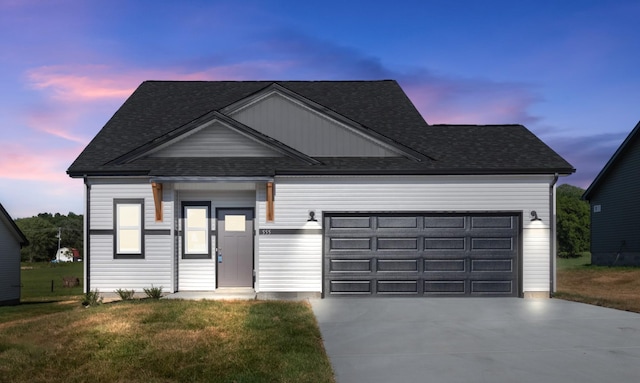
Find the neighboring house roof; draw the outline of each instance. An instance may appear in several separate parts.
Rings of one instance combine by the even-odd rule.
[[[640,138],[640,122],[639,122],[625,139],[620,146],[599,173],[591,184],[583,194],[582,199],[589,200],[600,186],[604,183],[610,171],[621,159],[624,155],[626,153],[633,148],[633,143],[638,141]]]
[[[573,167],[522,125],[428,125],[397,83],[391,80],[374,81],[147,81],[141,84],[77,158],[67,171],[72,178],[94,175],[143,175],[159,177],[240,177],[273,176],[279,174],[545,174],[550,173],[569,174],[575,171]],[[312,157],[234,120],[229,114],[268,90],[276,91],[302,104],[307,108],[334,120],[396,152],[399,156],[364,157],[350,156]],[[161,157],[144,155],[210,120],[221,121],[234,130],[284,155],[279,157]]]
[[[15,223],[9,214],[0,203],[0,219],[4,224],[17,239],[21,246],[24,246],[28,245],[28,241],[26,237]]]

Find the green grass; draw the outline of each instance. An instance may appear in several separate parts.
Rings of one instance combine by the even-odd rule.
[[[62,263],[54,264],[47,262],[40,262],[36,263],[21,263],[21,302],[34,302],[57,301],[72,299],[79,299],[83,291],[83,262],[78,262]],[[80,281],[80,285],[72,288],[64,287],[62,278],[66,276],[78,277]],[[53,280],[53,292],[50,288]]]
[[[77,309],[76,302],[35,302],[21,303],[20,305],[12,306],[0,306],[0,328],[3,323],[22,319],[26,317],[37,317]]]
[[[591,266],[591,256],[589,252],[583,252],[580,257],[574,258],[557,258],[557,270],[565,270],[570,269],[581,268],[585,266]]]
[[[0,307],[0,382],[163,382],[334,382],[332,370],[323,348],[320,332],[309,304],[300,302],[264,301],[217,301],[137,300],[106,304],[85,309],[79,303],[70,305],[72,309],[59,312],[43,311],[38,305],[24,305],[13,308]],[[5,319],[7,309],[22,311],[21,318]]]

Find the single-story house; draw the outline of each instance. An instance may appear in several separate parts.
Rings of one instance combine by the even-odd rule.
[[[27,245],[28,242],[25,236],[18,227],[3,206],[0,203],[0,305],[18,304],[20,302],[21,288],[20,265],[21,256],[20,251],[21,247]]]
[[[174,292],[243,288],[255,291],[259,298],[321,296],[549,296],[555,284],[555,187],[558,177],[574,173],[574,168],[522,125],[428,125],[395,80],[371,81],[146,81],[139,86],[71,165],[67,174],[84,180],[86,201],[85,256],[85,288],[106,292],[121,288],[141,290],[152,285]]]
[[[591,210],[591,261],[593,265],[610,266],[640,266],[640,121],[609,160],[585,192],[582,198],[589,201]]]

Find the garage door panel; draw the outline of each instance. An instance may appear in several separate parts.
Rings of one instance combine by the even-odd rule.
[[[325,215],[324,262],[325,296],[366,295],[433,296],[518,296],[518,288],[520,239],[520,215],[435,213],[397,214],[382,213],[364,214],[360,219],[355,215],[343,216],[333,213],[346,220],[337,220],[330,212]],[[342,227],[330,227],[331,222]]]
[[[330,267],[329,271],[333,273],[372,273],[372,259],[330,259]]]
[[[463,296],[467,294],[466,284],[464,280],[424,280],[424,288],[423,290],[425,295],[458,295]]]
[[[464,229],[466,226],[466,222],[465,217],[461,216],[450,217],[442,216],[424,216],[424,228],[434,229],[437,228],[453,228]]]
[[[503,217],[501,216],[481,216],[477,217],[471,217],[471,228],[474,229],[498,228],[505,229],[510,229],[514,227],[514,217],[508,216]]]
[[[377,240],[377,250],[418,250],[418,238],[414,237],[406,238],[379,237]]]
[[[466,259],[423,259],[424,269],[425,272],[465,272],[467,263]]]
[[[330,290],[330,294],[335,295],[368,295],[372,294],[372,280],[331,280],[329,286]]]
[[[419,291],[418,290],[419,285],[417,280],[377,280],[376,287],[376,293],[380,295],[390,294],[397,295],[418,295]]]
[[[470,280],[471,294],[474,295],[513,295],[513,281],[509,280]]]
[[[418,259],[377,259],[376,264],[376,272],[395,272],[418,273],[419,271],[419,263]]]
[[[472,272],[508,272],[510,273],[514,271],[512,259],[472,259],[470,263]]]
[[[459,238],[424,238],[424,250],[465,250],[465,244],[466,242],[464,237]]]
[[[331,238],[330,243],[330,251],[351,250],[370,250],[373,248],[371,247],[372,243],[371,238]]]
[[[395,217],[378,217],[377,222],[377,227],[380,229],[396,229],[400,228],[409,229],[418,229],[418,217]]]
[[[488,237],[486,238],[471,238],[471,251],[478,250],[507,250],[511,251],[514,250],[513,237],[503,238],[494,238]]]
[[[329,228],[334,229],[355,229],[370,228],[372,227],[371,222],[372,221],[370,217],[330,217],[329,222]]]

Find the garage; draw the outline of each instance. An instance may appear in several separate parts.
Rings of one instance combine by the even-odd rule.
[[[346,296],[520,296],[520,240],[521,214],[513,212],[479,213],[434,213],[430,212],[412,213],[328,213],[324,213],[323,266],[323,297]]]

